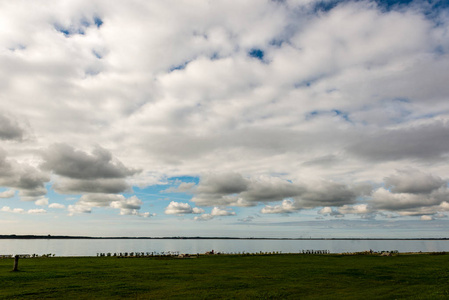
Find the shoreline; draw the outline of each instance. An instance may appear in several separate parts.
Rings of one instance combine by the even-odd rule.
[[[81,236],[50,235],[0,235],[0,239],[113,239],[117,240],[122,239],[149,239],[166,240],[171,239],[202,240],[413,240],[411,241],[420,240],[426,241],[431,240],[449,240],[449,238],[362,238],[348,238],[350,237],[342,238],[281,238],[259,237],[199,237],[201,236],[193,237],[103,237]]]

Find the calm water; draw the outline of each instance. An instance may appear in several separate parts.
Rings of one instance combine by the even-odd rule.
[[[44,254],[51,253],[57,256],[95,256],[99,253],[142,252],[174,252],[195,254],[213,250],[224,253],[232,253],[245,252],[249,253],[278,251],[284,253],[297,253],[303,250],[328,250],[332,253],[353,252],[369,250],[382,251],[398,250],[400,252],[430,252],[449,251],[449,241],[435,240],[427,241],[417,240],[312,240],[197,240],[158,239],[154,240],[120,239],[97,240],[85,239],[68,240],[64,239],[31,239],[27,240],[17,239],[0,240],[0,255],[11,254]]]

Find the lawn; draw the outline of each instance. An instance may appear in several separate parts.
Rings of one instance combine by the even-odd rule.
[[[18,272],[11,272],[13,265],[13,259],[0,259],[0,299],[51,299],[116,299],[121,298],[146,299],[299,299],[449,299],[449,255],[422,255],[402,255],[387,257],[364,255],[351,256],[337,255],[228,255],[202,256],[198,258],[182,259],[166,257],[132,258],[98,257],[84,257],[72,258],[64,257],[20,259]]]

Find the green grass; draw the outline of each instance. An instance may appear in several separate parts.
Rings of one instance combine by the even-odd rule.
[[[13,259],[0,259],[0,299],[116,299],[120,298],[143,299],[322,299],[449,299],[449,255],[402,255],[390,257],[370,256],[303,255],[239,256],[216,255],[189,259],[155,258],[125,258],[103,257],[81,258],[48,258],[20,259],[19,264],[19,272],[12,272]]]

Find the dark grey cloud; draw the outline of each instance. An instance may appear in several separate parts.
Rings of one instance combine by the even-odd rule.
[[[307,189],[305,185],[301,184],[296,184],[274,178],[274,179],[256,181],[252,181],[249,189],[241,194],[242,197],[248,201],[256,203],[261,202],[273,202],[280,201],[286,198],[296,197],[305,193]]]
[[[343,136],[340,132],[331,131],[327,128],[323,129],[304,131],[303,130],[271,128],[266,126],[244,128],[228,128],[225,124],[219,131],[210,132],[200,135],[189,132],[181,132],[183,129],[173,128],[172,134],[168,135],[164,134],[154,134],[144,137],[137,142],[141,148],[156,154],[162,159],[169,161],[177,161],[180,163],[186,160],[199,159],[215,151],[249,151],[259,155],[277,155],[283,153],[306,153],[325,145],[328,147],[338,147],[342,139],[350,139],[354,134],[353,130],[347,130]],[[183,128],[191,125],[196,126],[195,124],[184,124]],[[198,118],[202,117],[201,113],[196,112],[193,114],[198,114]],[[166,125],[170,127],[174,125],[171,123]]]
[[[435,206],[440,205],[443,201],[449,197],[449,191],[446,189],[441,189],[428,194],[397,193],[393,193],[383,188],[380,188],[374,192],[372,198],[369,202],[374,209],[381,210],[395,211],[418,210],[426,209],[426,207]]]
[[[324,206],[340,206],[349,204],[353,204],[356,202],[356,198],[360,195],[356,192],[359,189],[353,189],[344,184],[337,183],[324,181],[311,187],[308,187],[307,191],[300,195],[297,201],[302,207],[306,208],[310,208]]]
[[[0,113],[0,140],[17,140],[19,141],[23,139],[25,132],[25,131],[16,120],[9,116]]]
[[[238,174],[215,174],[210,181],[208,175],[201,179],[199,184],[192,199],[197,205],[212,206],[254,206],[260,203],[269,203],[282,201],[282,205],[268,206],[264,209],[264,213],[287,213],[306,208],[311,208],[325,206],[338,206],[354,204],[357,197],[369,193],[366,187],[356,186],[352,187],[342,184],[328,181],[324,181],[305,183],[294,183],[275,177],[245,178]],[[232,189],[226,179],[228,178],[232,178]]]
[[[394,175],[385,178],[384,181],[387,188],[390,188],[393,193],[403,193],[422,194],[426,194],[430,193],[434,190],[438,189],[443,186],[447,186],[447,182],[440,178],[440,177],[427,174],[415,169],[409,169],[407,170],[400,170]]]
[[[82,206],[93,207],[107,207],[111,205],[111,203],[115,202],[116,201],[120,202],[126,200],[124,196],[123,195],[109,194],[86,194],[81,197],[79,202],[77,204]]]
[[[25,163],[18,163],[17,161],[7,158],[6,152],[0,148],[0,186],[17,189],[19,190],[19,195],[23,197],[28,197],[28,200],[32,200],[36,197],[45,195],[47,191],[44,184],[50,180],[50,176],[47,174]]]
[[[249,182],[248,180],[242,177],[242,175],[235,173],[229,173],[227,174],[209,174],[202,177],[200,182],[197,188],[198,193],[207,194],[230,194],[239,193],[247,190]]]
[[[334,165],[339,162],[339,158],[336,155],[330,154],[328,155],[327,155],[315,158],[305,162],[301,165],[308,166],[327,167],[331,165]]]
[[[389,176],[384,179],[386,188],[381,187],[374,192],[368,203],[373,210],[394,212],[403,216],[430,216],[438,213],[438,212],[447,210],[447,199],[449,199],[449,190],[446,181],[437,176],[414,169],[409,168],[397,171],[396,174]]]
[[[141,171],[132,169],[127,168],[119,161],[113,158],[111,153],[107,150],[98,146],[90,154],[77,150],[66,144],[53,144],[47,151],[42,154],[45,161],[42,165],[42,169],[51,170],[56,174],[62,176],[75,179],[102,179],[125,178]]]
[[[90,154],[77,150],[66,144],[54,144],[47,151],[43,153],[44,162],[41,168],[53,172],[59,176],[52,187],[59,193],[67,193],[71,194],[86,193],[91,193],[114,194],[132,190],[125,179],[139,172],[138,170],[128,168],[122,163],[116,159],[114,159],[109,151],[100,147],[96,147]]]
[[[434,160],[443,158],[442,156],[449,153],[449,127],[446,122],[437,121],[430,124],[420,125],[405,128],[395,129],[387,129],[377,132],[364,134],[352,145],[347,149],[350,153],[354,154],[362,158],[374,161],[387,161],[407,159]]]
[[[59,178],[53,185],[53,189],[59,193],[63,194],[66,193],[70,194],[93,193],[102,193],[113,194],[125,192],[131,190],[131,188],[125,180],[120,178],[116,179],[115,178],[109,179],[97,179],[85,180],[81,179]]]
[[[222,174],[210,174],[202,176],[196,190],[192,201],[199,205],[210,206],[254,206],[262,202],[269,202],[280,201],[285,198],[296,196],[303,191],[303,186],[293,184],[281,179],[265,177],[258,180],[244,178],[242,175],[234,173],[226,173]]]

